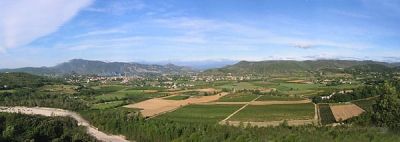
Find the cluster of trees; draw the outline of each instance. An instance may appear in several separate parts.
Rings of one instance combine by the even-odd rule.
[[[31,88],[36,88],[47,84],[51,84],[52,81],[50,79],[38,76],[25,73],[0,73],[0,90],[6,90],[10,89],[26,87]]]
[[[52,141],[57,142],[69,141],[82,142],[96,141],[96,139],[87,134],[85,128],[78,126],[76,121],[71,118],[67,117],[47,117],[36,115],[29,115],[6,113],[0,113],[0,141],[6,141],[10,142],[17,141],[27,141],[48,142]]]
[[[84,109],[89,108],[89,104],[81,99],[78,98],[78,96],[83,96],[87,97],[89,93],[90,94],[96,93],[91,90],[83,89],[79,93],[72,95],[63,95],[47,93],[39,91],[39,88],[45,85],[61,84],[65,82],[55,79],[43,77],[38,76],[24,73],[0,73],[0,86],[3,86],[0,89],[12,89],[13,91],[0,92],[0,104],[3,106],[30,106],[53,107],[66,109],[73,110],[80,110]]]
[[[398,134],[400,131],[400,80],[387,80],[380,86],[382,93],[376,101],[372,105],[372,110],[365,113],[357,117],[347,120],[347,123],[355,124],[357,125],[371,127],[371,126],[375,127],[379,127],[388,128],[393,132]]]
[[[378,126],[385,127],[387,127],[396,132],[400,132],[400,81],[392,81],[390,82],[385,82],[384,87],[386,93],[380,96],[380,97],[373,106],[373,111],[371,115],[371,119],[374,124]]]
[[[380,133],[380,130],[375,128],[359,127],[346,126],[330,127],[317,127],[310,125],[307,126],[291,127],[283,125],[276,127],[258,127],[246,126],[236,127],[224,125],[203,123],[178,122],[165,119],[152,119],[146,120],[143,118],[135,111],[126,109],[111,109],[102,111],[96,110],[82,112],[82,115],[100,130],[115,134],[121,134],[125,136],[129,139],[144,142],[150,141],[148,142],[156,141],[160,142],[167,141],[208,141],[212,142],[229,141],[322,141],[320,140],[329,141],[400,141],[400,137],[396,135],[388,133]]]
[[[361,87],[355,89],[351,92],[337,93],[335,94],[329,99],[322,100],[322,98],[320,96],[328,96],[331,94],[327,93],[324,93],[319,96],[314,96],[312,99],[314,103],[330,103],[347,102],[355,100],[367,98],[382,95],[380,94],[385,94],[385,91],[383,86],[381,85],[370,85]]]
[[[3,106],[25,106],[32,107],[36,106],[45,107],[52,107],[65,109],[72,110],[80,110],[89,108],[89,104],[87,102],[80,99],[73,95],[57,95],[45,93],[38,92],[36,89],[26,88],[20,88],[18,89],[17,89],[13,92],[6,92],[0,93],[0,104]]]

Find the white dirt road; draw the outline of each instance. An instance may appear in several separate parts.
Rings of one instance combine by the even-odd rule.
[[[100,131],[95,127],[89,124],[89,122],[84,119],[78,114],[74,112],[66,110],[53,108],[35,107],[1,107],[0,105],[0,112],[15,113],[27,114],[32,115],[54,116],[61,116],[70,117],[76,120],[77,121],[79,126],[83,126],[87,128],[87,133],[99,140],[101,141],[108,142],[128,142],[130,141],[126,140],[124,136],[116,135],[109,135],[105,133]]]

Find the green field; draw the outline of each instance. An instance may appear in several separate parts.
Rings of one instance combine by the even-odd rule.
[[[328,104],[318,104],[319,106],[320,115],[321,123],[324,125],[334,123],[336,122],[334,117],[330,108],[330,105]]]
[[[126,89],[122,90],[106,94],[103,94],[95,97],[96,100],[108,101],[112,101],[126,99],[137,102],[152,98],[157,97],[163,96],[166,94],[158,93],[145,93],[144,90],[124,90]]]
[[[113,101],[111,102],[107,102],[103,103],[93,104],[92,109],[106,109],[118,107],[125,104],[124,101]]]
[[[364,99],[360,100],[352,101],[352,103],[358,106],[364,110],[367,111],[372,111],[372,107],[374,103],[375,105],[377,98],[378,100],[378,97],[374,97],[376,98]]]
[[[304,98],[289,97],[287,96],[276,96],[266,95],[262,95],[261,97],[256,100],[259,101],[297,101],[304,100]]]
[[[258,89],[262,87],[260,87],[255,85],[249,82],[231,82],[233,83],[228,83],[221,86],[217,86],[217,88],[221,88],[222,90],[222,88],[229,89],[241,90],[248,89],[246,90]]]
[[[314,106],[311,102],[307,104],[296,104],[274,105],[250,105],[245,108],[233,116],[230,120],[237,121],[242,121],[247,122],[245,121],[262,122],[271,121],[292,120],[304,120],[313,119],[314,117]]]
[[[14,90],[0,90],[0,93],[7,93],[5,92],[13,93],[16,91]]]
[[[119,85],[108,85],[104,86],[96,86],[91,88],[95,89],[98,92],[102,94],[105,94],[113,92],[119,91],[126,88],[125,86]]]
[[[175,95],[177,96],[173,96],[165,98],[163,99],[170,100],[184,100],[189,98],[191,96],[185,95]]]
[[[209,123],[217,123],[217,122],[222,120],[229,115],[241,107],[243,105],[189,105],[169,113],[164,114],[157,118],[158,119],[167,119],[180,122],[190,122]]]
[[[239,93],[229,94],[220,98],[220,99],[216,101],[221,102],[248,102],[253,100],[257,97],[259,96],[251,93],[249,93],[245,92],[247,93],[241,92],[243,93]]]
[[[72,85],[44,85],[46,86],[42,86],[40,89],[41,92],[48,92],[60,94],[73,94],[78,92],[75,89],[79,87]]]
[[[275,88],[280,91],[291,91],[308,90],[314,90],[324,86],[323,84],[308,84],[292,83],[280,83],[276,84],[270,86],[273,88]]]

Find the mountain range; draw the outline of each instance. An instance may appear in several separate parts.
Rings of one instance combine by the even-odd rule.
[[[282,74],[299,73],[324,70],[360,70],[372,72],[382,72],[396,70],[400,70],[400,63],[392,63],[372,61],[341,60],[309,60],[305,61],[283,60],[269,60],[267,61],[241,61],[237,63],[218,68],[214,68],[203,71],[202,74],[210,75],[231,73],[234,74],[257,74],[261,75],[276,74]],[[116,76],[123,75],[132,76],[172,74],[183,74],[196,73],[197,71],[185,66],[179,66],[172,64],[159,65],[155,64],[151,64],[119,62],[107,62],[78,59],[74,59],[67,62],[62,63],[52,67],[29,67],[13,69],[1,69],[0,72],[22,72],[40,75],[61,75],[74,73],[79,74],[86,75],[88,74],[104,76]]]
[[[0,72],[24,72],[39,75],[61,75],[74,73],[79,74],[86,75],[91,74],[93,75],[108,76],[125,75],[130,76],[136,75],[155,74],[180,74],[189,73],[193,71],[189,67],[178,66],[171,64],[162,65],[148,64],[133,63],[117,62],[109,62],[97,61],[78,59],[74,59],[67,62],[59,64],[55,66],[51,67],[28,67],[13,69],[4,69],[0,70]]]

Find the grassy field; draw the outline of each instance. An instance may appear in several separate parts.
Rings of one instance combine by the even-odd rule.
[[[352,103],[358,106],[364,110],[367,111],[372,111],[372,107],[374,103],[375,104],[377,99],[379,98],[377,97],[369,99],[364,99],[360,100],[352,101]]]
[[[254,89],[258,89],[262,87],[257,86],[252,83],[248,82],[233,82],[231,83],[225,84],[221,86],[217,86],[217,88],[223,89],[221,88],[230,89],[242,90],[247,89],[249,90]]]
[[[8,92],[13,93],[16,91],[14,90],[0,90],[0,93],[4,93]]]
[[[163,99],[170,100],[184,100],[189,98],[191,96],[185,95],[175,95],[177,96],[173,96],[165,98]]]
[[[262,122],[271,121],[292,120],[302,120],[313,119],[314,117],[314,106],[311,102],[307,104],[296,104],[274,105],[266,105],[262,106],[254,105],[250,105],[233,116],[230,120],[237,121],[245,121]]]
[[[324,125],[328,124],[335,123],[335,119],[330,108],[329,104],[319,104],[319,108],[321,120],[321,123]]]
[[[42,92],[47,92],[63,94],[73,94],[77,92],[75,89],[77,88],[77,86],[71,85],[46,85],[40,88],[41,93]]]
[[[291,91],[308,90],[314,90],[324,86],[323,84],[309,84],[293,83],[280,83],[272,85],[272,87],[278,89],[276,90],[285,91]]]
[[[304,100],[304,98],[286,97],[288,96],[274,96],[268,95],[264,95],[262,96],[256,100],[259,101],[295,101]]]
[[[126,88],[125,86],[119,85],[106,85],[104,86],[96,86],[91,88],[95,89],[98,92],[104,94],[115,92],[119,91]]]
[[[157,117],[157,119],[167,119],[182,122],[190,122],[209,123],[217,123],[217,122],[222,120],[230,114],[238,109],[243,105],[189,105],[175,111],[161,115],[161,116]]]
[[[257,97],[259,95],[257,95],[250,93],[233,93],[235,94],[230,94],[222,97],[217,101],[220,102],[247,102],[251,101]]]
[[[126,99],[137,102],[152,98],[157,97],[163,96],[166,94],[158,93],[146,93],[145,90],[124,90],[126,89],[122,90],[106,94],[103,94],[95,97],[97,98],[95,98],[98,102],[99,100],[106,101],[112,101]]]
[[[92,109],[106,109],[113,108],[121,106],[125,104],[124,101],[111,101],[113,102],[109,102],[94,104],[92,107]]]

